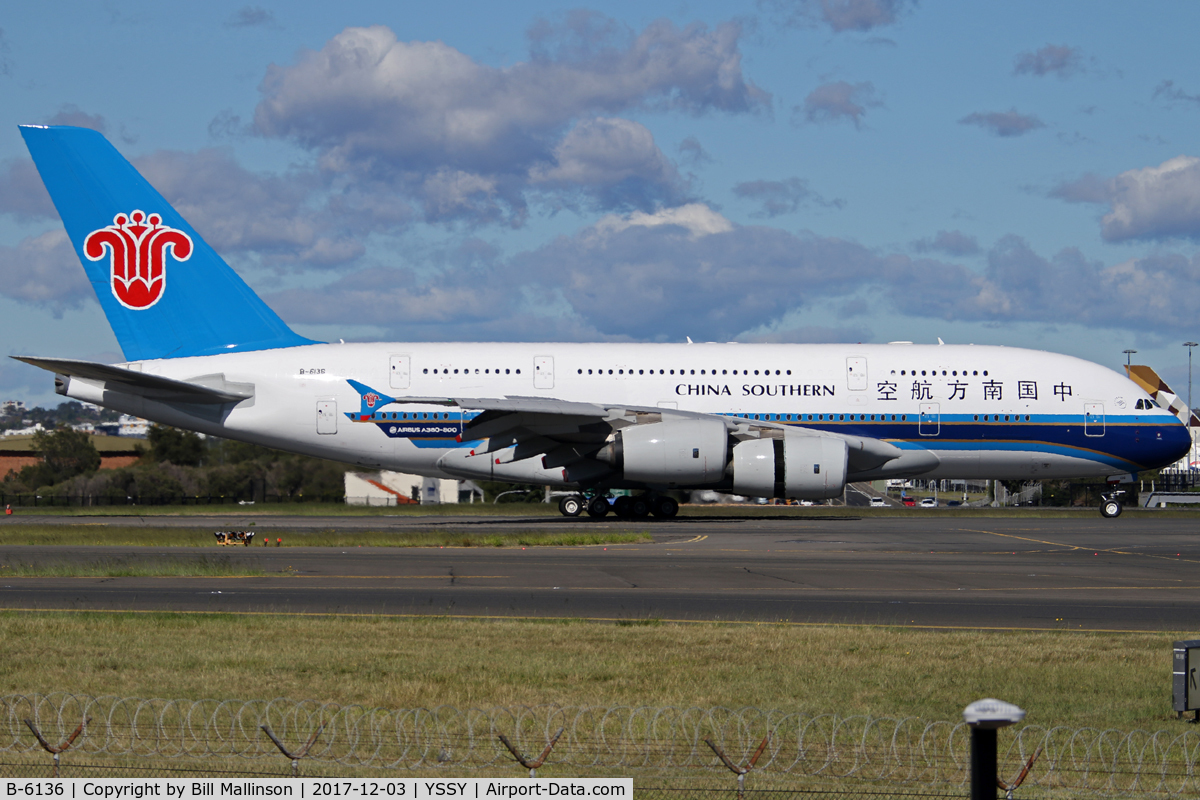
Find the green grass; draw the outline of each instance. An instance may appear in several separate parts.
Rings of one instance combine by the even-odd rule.
[[[143,448],[148,448],[148,440],[125,437],[99,435],[92,435],[88,439],[98,451],[104,453],[113,453],[126,452],[132,455],[139,446]],[[34,448],[34,436],[11,436],[0,438],[0,451],[7,452],[31,452]]]
[[[1054,631],[927,631],[864,626],[749,625],[709,623],[681,625],[643,619],[623,625],[579,622],[342,616],[57,612],[0,612],[0,639],[6,643],[0,691],[185,698],[298,698],[396,708],[452,705],[460,708],[551,703],[574,705],[725,706],[957,720],[968,702],[996,696],[1025,708],[1029,724],[1155,729],[1178,725],[1171,710],[1171,643],[1183,633],[1097,634]]]
[[[12,558],[11,554],[0,557],[0,580],[10,577],[193,577],[197,576],[220,577],[262,576],[267,574],[265,570],[252,565],[233,563],[229,558],[210,558],[205,556],[193,559],[136,559],[104,558],[86,562],[76,563],[54,560],[27,562]]]
[[[251,505],[225,504],[77,506],[26,506],[14,507],[14,516],[29,515],[128,517],[167,516],[210,516],[225,515],[241,517],[254,516],[336,516],[340,517],[415,516],[559,516],[557,504],[531,503],[408,505],[385,507],[354,506],[333,502],[298,502],[294,503],[258,503]]]
[[[262,530],[249,548],[233,545],[245,549],[264,549],[263,539],[269,539],[273,548],[279,538],[283,547],[462,547],[573,546],[644,542],[652,539],[647,531],[622,531],[581,529],[577,531],[513,531],[502,533],[430,531],[348,531],[331,529],[307,531]],[[0,526],[0,545],[141,546],[172,547],[208,547],[217,545],[213,528],[140,527],[116,524],[48,525],[9,523]]]

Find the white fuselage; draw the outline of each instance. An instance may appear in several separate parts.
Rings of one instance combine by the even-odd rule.
[[[226,382],[253,385],[253,397],[217,414],[207,407],[174,405],[105,391],[98,382],[71,379],[66,394],[178,427],[349,463],[443,477],[439,462],[447,454],[475,444],[455,440],[470,407],[391,403],[362,414],[362,397],[347,381],[352,379],[397,399],[537,397],[613,405],[654,407],[767,420],[779,424],[880,439],[904,448],[934,451],[941,463],[928,477],[1020,479],[1099,476],[1155,468],[1175,460],[1189,445],[1186,429],[1170,412],[1150,405],[1146,393],[1122,375],[1081,359],[1039,351],[991,346],[719,344],[395,343],[314,345],[203,357],[153,360],[126,365],[144,372],[187,381],[221,376]],[[536,479],[553,484],[554,473]]]

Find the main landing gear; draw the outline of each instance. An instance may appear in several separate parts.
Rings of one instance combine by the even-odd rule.
[[[675,517],[679,510],[679,503],[669,496],[646,494],[634,496],[619,496],[610,502],[608,495],[596,495],[589,497],[582,495],[571,495],[560,499],[559,510],[563,515],[571,517],[578,516],[585,510],[590,517],[601,518],[611,513],[623,518],[645,518],[651,515],[666,519]]]
[[[1101,495],[1100,511],[1103,517],[1108,518],[1113,518],[1117,517],[1122,513],[1123,507],[1120,498],[1125,494],[1125,490],[1115,490],[1109,493]]]

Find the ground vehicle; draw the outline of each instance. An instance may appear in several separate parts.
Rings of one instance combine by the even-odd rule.
[[[907,507],[913,507],[917,504],[915,498],[906,496],[901,498],[901,502]]]
[[[887,505],[886,500],[881,497],[871,497],[869,503],[870,507],[886,507]]]
[[[938,501],[934,498],[924,498],[919,503],[920,507],[925,508],[936,508],[938,505]]]

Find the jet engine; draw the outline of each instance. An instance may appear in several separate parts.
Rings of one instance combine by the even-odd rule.
[[[804,435],[788,430],[783,438],[764,438],[744,441],[734,446],[732,463],[734,491],[739,494],[760,497],[774,497],[813,500],[826,499],[841,496],[846,482],[849,450],[844,440],[832,437]]]
[[[657,485],[678,486],[698,486],[720,482],[724,477],[728,454],[728,436],[725,424],[720,420],[694,419],[664,415],[662,422],[627,427],[617,432],[595,457],[621,472],[625,480]]]

